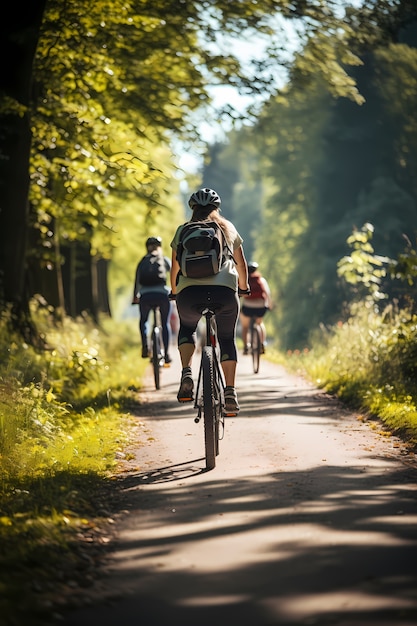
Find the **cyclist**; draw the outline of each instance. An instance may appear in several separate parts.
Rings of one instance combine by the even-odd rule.
[[[250,295],[244,295],[242,301],[240,317],[241,330],[243,345],[243,354],[248,354],[248,346],[247,339],[250,321],[251,317],[255,316],[261,331],[261,353],[265,353],[266,337],[266,329],[263,320],[265,314],[272,306],[270,289],[268,283],[261,273],[257,262],[251,260],[248,264]]]
[[[132,304],[139,304],[139,328],[142,344],[142,358],[148,358],[149,354],[147,339],[147,323],[150,311],[153,307],[158,306],[161,314],[162,335],[166,365],[172,362],[169,354],[170,332],[169,322],[171,310],[171,303],[169,299],[169,287],[165,284],[171,268],[170,259],[162,254],[162,239],[158,237],[149,237],[146,242],[147,253],[139,262],[136,269]]]
[[[240,409],[235,387],[235,379],[237,359],[236,338],[236,328],[240,304],[237,290],[248,291],[248,280],[247,265],[242,245],[242,239],[233,224],[220,215],[221,200],[217,192],[209,188],[201,188],[190,196],[188,203],[192,213],[190,221],[215,221],[220,225],[224,233],[229,247],[233,253],[233,257],[227,256],[218,273],[206,278],[191,279],[182,275],[176,254],[183,225],[179,226],[172,241],[171,282],[172,295],[176,294],[176,300],[180,323],[178,338],[178,345],[182,367],[181,381],[177,397],[179,402],[193,401],[194,386],[191,367],[195,346],[195,333],[201,314],[192,307],[195,303],[209,305],[221,302],[223,307],[216,313],[218,338],[225,381],[225,411],[230,414],[237,414]]]

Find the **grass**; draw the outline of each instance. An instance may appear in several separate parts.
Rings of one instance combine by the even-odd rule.
[[[321,328],[312,339],[312,346],[308,349],[289,351],[285,356],[276,354],[275,359],[283,363],[290,370],[307,376],[316,385],[363,414],[364,419],[377,417],[389,431],[400,436],[413,448],[417,448],[417,316],[405,310],[397,311],[390,307],[380,313],[363,304],[358,306],[350,319],[331,328]]]
[[[85,319],[74,321],[67,319],[57,326],[46,311],[35,311],[38,326],[43,330],[51,349],[41,354],[7,333],[5,319],[0,330],[0,343],[8,357],[0,365],[0,611],[6,625],[44,625],[53,603],[67,588],[68,581],[86,581],[94,564],[95,552],[111,531],[112,474],[129,438],[133,422],[128,409],[137,404],[145,362],[139,357],[137,324],[116,327],[110,320],[103,320],[100,330]]]

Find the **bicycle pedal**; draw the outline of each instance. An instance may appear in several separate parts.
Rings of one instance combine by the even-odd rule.
[[[171,364],[169,363],[164,362],[163,365],[164,368],[170,368],[171,366]]]
[[[238,414],[238,412],[224,412],[223,415],[225,417],[236,417]]]

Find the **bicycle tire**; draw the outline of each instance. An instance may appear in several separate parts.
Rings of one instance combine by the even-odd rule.
[[[159,327],[154,327],[152,334],[152,364],[154,377],[155,387],[158,391],[160,388],[160,362],[161,358],[160,351],[160,338]]]
[[[220,425],[223,425],[223,433],[224,431],[224,415],[223,417],[224,405],[223,386],[221,378],[221,374],[219,368],[219,363],[216,357],[213,357],[213,399],[214,415],[215,453],[217,457],[219,454],[219,442],[222,438],[220,435]]]
[[[253,323],[251,330],[251,348],[253,367],[253,371],[255,374],[259,372],[260,361],[261,347],[261,342],[260,329],[258,324]]]
[[[210,470],[214,468],[216,463],[216,419],[214,399],[214,366],[212,348],[204,345],[202,353],[202,366],[203,388],[203,406],[204,428],[206,470]]]

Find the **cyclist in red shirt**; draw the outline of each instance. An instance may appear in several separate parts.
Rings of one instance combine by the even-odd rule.
[[[270,289],[268,283],[259,270],[257,262],[252,261],[248,263],[248,267],[250,295],[242,297],[242,301],[240,317],[241,331],[243,343],[243,354],[248,354],[247,336],[251,317],[256,316],[256,320],[260,327],[261,331],[261,353],[265,353],[266,337],[266,331],[263,318],[267,311],[272,308]]]

